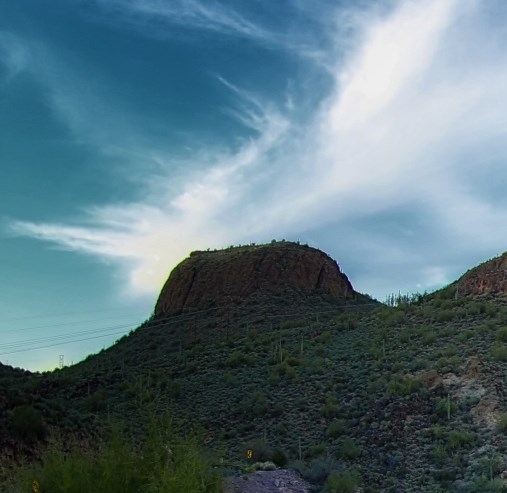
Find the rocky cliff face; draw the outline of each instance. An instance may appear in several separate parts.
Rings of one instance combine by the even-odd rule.
[[[486,262],[470,270],[461,277],[457,282],[458,295],[501,294],[507,294],[507,252],[500,256]]]
[[[195,309],[211,303],[222,304],[247,300],[259,292],[271,294],[297,293],[302,296],[314,293],[324,293],[338,299],[353,298],[357,295],[346,275],[341,272],[337,263],[325,253],[314,248],[287,242],[280,242],[268,245],[238,247],[217,251],[198,251],[193,253],[172,271],[161,292],[155,307],[155,315],[167,314],[186,309]]]

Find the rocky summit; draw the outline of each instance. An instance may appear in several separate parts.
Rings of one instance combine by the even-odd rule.
[[[469,270],[456,282],[458,296],[494,294],[492,295],[507,294],[507,251],[501,255],[483,263]]]
[[[155,307],[155,315],[164,315],[183,310],[189,310],[201,308],[210,304],[226,305],[232,302],[244,302],[261,293],[270,295],[297,294],[303,297],[315,293],[325,294],[337,300],[353,299],[360,295],[355,292],[348,278],[341,270],[337,262],[320,250],[293,242],[272,242],[271,244],[234,247],[215,251],[195,251],[172,271],[161,292]]]

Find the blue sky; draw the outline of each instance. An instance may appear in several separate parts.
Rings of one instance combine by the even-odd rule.
[[[32,369],[55,368],[61,353],[70,364],[108,345],[150,315],[158,293],[172,267],[194,250],[286,238],[307,242],[336,258],[356,289],[384,300],[387,293],[432,290],[454,280],[470,267],[506,250],[507,198],[505,191],[507,172],[507,4],[498,0],[315,1],[113,0],[28,0],[0,5],[0,263],[0,361]]]

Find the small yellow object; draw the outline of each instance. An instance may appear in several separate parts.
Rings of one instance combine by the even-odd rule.
[[[32,492],[35,493],[40,493],[40,486],[38,481],[37,480],[33,480],[32,485]]]
[[[247,458],[250,459],[253,457],[253,451],[252,449],[248,449],[246,455]]]

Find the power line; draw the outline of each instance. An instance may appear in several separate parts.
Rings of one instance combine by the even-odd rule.
[[[86,338],[78,339],[71,341],[67,341],[54,344],[27,349],[22,349],[1,353],[4,354],[12,354],[21,352],[25,352],[57,346],[76,342],[80,342],[88,340],[96,339],[113,335],[124,334],[123,330],[122,332],[119,332],[108,334],[96,336]]]
[[[6,322],[12,321],[23,320],[27,320],[37,318],[50,318],[59,316],[70,315],[80,315],[90,313],[112,312],[117,311],[125,311],[125,308],[117,308],[113,309],[109,308],[110,309],[92,309],[83,311],[75,312],[62,312],[51,314],[46,314],[32,315],[23,317],[3,318],[2,320]]]
[[[106,317],[106,318],[86,320],[73,321],[56,323],[38,326],[26,327],[18,328],[9,330],[5,330],[1,331],[2,334],[24,331],[36,330],[63,326],[76,325],[87,323],[102,322],[100,321],[106,320],[117,319],[117,317]],[[126,316],[122,318],[128,318]]]
[[[126,330],[76,339],[71,339],[61,342],[53,342],[63,339],[90,334],[94,334],[98,332],[107,332],[121,328],[127,329],[132,327],[132,323],[127,325],[119,325],[77,332],[70,334],[60,334],[29,341],[32,343],[45,345],[27,348],[17,349],[21,346],[26,346],[28,341],[17,341],[5,344],[0,346],[0,354],[4,355],[29,351],[79,342],[122,334],[126,335]],[[225,307],[216,307],[208,309],[199,310],[179,315],[167,315],[152,322],[148,322],[146,327],[139,325],[137,329],[151,328],[151,329],[195,319],[197,314],[207,313],[218,310]],[[259,315],[265,318],[278,318],[288,320],[293,320],[300,316],[306,318],[331,313],[335,314],[342,309],[351,308],[359,309],[368,306],[378,306],[380,303],[365,303],[360,305],[356,304],[342,305],[330,310],[311,312],[287,314]],[[245,319],[244,323],[252,323],[253,319]],[[49,342],[53,344],[44,344]]]
[[[77,336],[112,330],[119,329],[121,328],[126,329],[132,326],[132,324],[120,324],[107,327],[96,328],[83,331],[69,333],[63,334],[57,334],[49,336],[36,339],[30,339],[28,343],[42,343],[55,341],[60,339],[71,338]],[[27,345],[27,340],[25,339],[3,344],[0,345],[0,353],[2,349],[7,349],[22,345]]]
[[[120,328],[128,329],[136,324],[139,329],[143,323],[134,322],[133,323],[123,324],[91,329],[83,331],[75,332],[68,334],[58,334],[37,339],[23,340],[14,341],[10,343],[6,343],[0,346],[0,354],[11,354],[8,352],[4,352],[4,350],[12,350],[18,347],[33,343],[39,344],[43,343],[56,341],[67,338],[105,331],[108,331]],[[155,324],[150,324],[150,327],[157,327],[167,325],[167,321],[173,323],[189,320],[195,317],[196,314],[207,313],[218,309],[221,307],[215,307],[208,309],[200,310],[178,316],[174,315],[169,315],[157,320]],[[54,344],[59,345],[66,343],[78,342],[82,339],[70,340],[63,343]],[[119,333],[117,331],[113,334],[106,334],[99,337],[105,337],[108,335],[114,335]],[[26,351],[30,351],[35,348],[27,348]],[[20,352],[23,350],[18,350],[14,352]],[[50,345],[43,347],[52,347]]]

